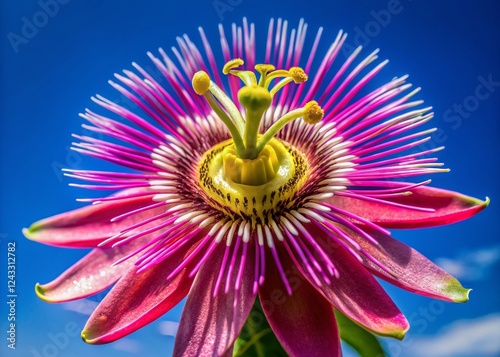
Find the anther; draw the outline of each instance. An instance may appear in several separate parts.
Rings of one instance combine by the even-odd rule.
[[[203,71],[199,71],[193,76],[192,81],[192,86],[195,92],[199,95],[203,95],[209,90],[210,84],[210,79],[207,73]]]
[[[291,77],[296,84],[303,83],[303,82],[307,81],[308,77],[307,75],[302,68],[298,67],[291,67],[289,70],[290,77]]]
[[[316,101],[310,101],[304,106],[304,110],[303,119],[307,124],[315,124],[321,121],[324,115],[324,111],[323,110],[318,104]]]

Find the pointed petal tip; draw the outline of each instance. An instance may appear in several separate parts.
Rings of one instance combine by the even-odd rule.
[[[374,334],[385,337],[391,337],[401,341],[403,340],[410,327],[409,322],[403,314],[399,314],[393,318],[393,326],[387,326],[387,331],[372,331]]]
[[[33,222],[27,229],[26,227],[22,229],[22,234],[28,239],[33,241],[37,241],[36,235],[39,231],[44,229],[44,226],[48,220],[48,218],[46,218]]]
[[[487,207],[490,203],[490,198],[487,196],[486,196],[484,201],[478,198],[474,198],[476,197],[462,195],[464,199],[464,201],[468,201],[469,202],[471,206],[476,206],[478,209],[478,211]]]
[[[469,299],[470,292],[474,289],[471,288],[465,289],[466,291],[466,299],[463,301],[460,302],[467,302]]]
[[[34,239],[33,230],[34,232],[33,226],[36,224],[32,224],[29,228],[24,228],[22,229],[22,233],[25,237],[26,238],[30,240],[36,240]]]
[[[407,333],[409,329],[409,324],[407,328],[403,330],[400,330],[394,331],[394,333],[390,336],[395,338],[400,341],[401,341],[405,338],[406,334]]]
[[[84,342],[88,344],[95,345],[99,345],[106,344],[115,341],[124,336],[115,336],[113,333],[109,334],[101,335],[101,336],[95,333],[95,329],[93,332],[92,328],[88,326],[88,321],[85,327],[84,325],[84,328],[81,333],[81,337],[83,341]]]
[[[386,329],[384,331],[380,330],[376,331],[371,329],[368,329],[367,326],[363,326],[354,321],[354,322],[360,326],[364,329],[377,336],[385,337],[390,338],[394,338],[401,341],[404,339],[410,327],[410,326],[406,318],[402,316],[400,323],[392,326],[386,326]]]
[[[81,337],[83,341],[84,342],[88,344],[98,344],[96,339],[94,339],[90,338],[90,332],[87,330],[83,330],[81,333]]]
[[[371,327],[361,325],[357,321],[353,320],[352,321],[364,329],[377,336],[383,337],[394,338],[401,341],[405,338],[406,334],[410,328],[410,325],[404,314],[401,313],[388,320],[385,325],[384,328],[380,328],[376,330],[369,328]]]
[[[473,289],[469,288],[462,288],[462,294],[461,296],[454,299],[453,302],[461,303],[465,303],[469,301],[469,297],[470,293]]]
[[[468,288],[464,288],[456,278],[452,277],[446,281],[443,285],[443,291],[445,299],[442,300],[447,300],[451,302],[460,303],[464,303],[468,301],[470,292],[473,289]]]
[[[35,292],[38,298],[39,298],[45,302],[55,302],[55,301],[48,299],[45,295],[46,290],[43,285],[41,285],[38,283],[36,283],[35,288]]]

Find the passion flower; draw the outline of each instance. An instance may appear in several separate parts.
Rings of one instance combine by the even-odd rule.
[[[432,155],[441,149],[418,150],[434,129],[414,130],[432,119],[431,108],[412,98],[419,90],[406,83],[407,76],[397,77],[373,90],[364,89],[388,62],[376,63],[378,50],[358,62],[361,48],[356,49],[344,62],[337,56],[347,37],[341,30],[317,66],[321,28],[311,46],[305,49],[307,24],[300,22],[298,28],[289,31],[286,21],[270,22],[264,59],[256,61],[255,29],[244,20],[242,28],[233,24],[232,47],[221,26],[220,37],[225,66],[218,65],[204,30],[200,29],[203,52],[185,35],[174,49],[177,64],[161,49],[161,59],[148,54],[163,78],[156,78],[134,62],[136,72],[126,71],[110,84],[142,110],[135,112],[99,96],[92,100],[121,119],[116,119],[88,110],[81,116],[89,122],[85,127],[110,138],[106,141],[86,136],[74,136],[81,141],[73,145],[73,150],[126,167],[127,172],[67,170],[65,175],[91,183],[74,185],[87,188],[117,190],[112,196],[88,200],[92,205],[36,222],[23,233],[30,239],[53,246],[95,248],[53,282],[35,287],[38,295],[46,301],[59,302],[83,298],[115,285],[90,317],[81,335],[87,343],[108,343],[124,336],[160,317],[187,296],[175,344],[174,356],[228,356],[257,298],[270,302],[277,291],[287,292],[276,306],[262,305],[270,325],[286,352],[292,356],[341,355],[334,308],[372,333],[402,338],[409,326],[406,319],[372,275],[377,276],[409,291],[448,301],[466,302],[469,293],[458,281],[411,248],[391,237],[388,228],[411,228],[435,226],[463,220],[482,210],[489,203],[428,185],[430,181],[408,182],[404,179],[448,171]]]

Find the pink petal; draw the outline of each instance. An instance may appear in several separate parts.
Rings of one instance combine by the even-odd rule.
[[[252,308],[256,296],[252,291],[254,268],[255,263],[253,254],[247,256],[242,276],[241,287],[237,293],[232,287],[226,295],[223,289],[218,291],[217,297],[213,297],[214,288],[221,266],[225,245],[220,245],[212,254],[197,274],[192,288],[189,293],[182,315],[176,338],[173,356],[222,356],[228,353],[241,330]],[[231,278],[233,287],[236,278],[234,273]],[[251,245],[248,251],[253,251]]]
[[[23,234],[29,239],[42,243],[50,245],[66,247],[95,247],[101,242],[134,224],[142,221],[165,210],[162,208],[157,208],[138,213],[119,220],[115,222],[110,222],[111,219],[124,213],[141,208],[153,203],[151,195],[139,197],[127,198],[117,201],[106,201],[101,203],[88,206],[47,218],[34,223],[27,229],[23,229]],[[125,190],[119,194],[123,195],[132,190]]]
[[[401,242],[390,237],[380,232],[371,229],[363,228],[368,233],[379,242],[378,247],[369,242],[365,238],[346,228],[341,228],[347,231],[349,236],[357,242],[361,247],[365,251],[380,262],[392,272],[396,277],[392,276],[370,261],[366,257],[364,263],[372,273],[385,280],[399,287],[412,292],[431,297],[448,301],[461,302],[467,302],[470,289],[463,288],[459,281],[429,260],[417,251]]]
[[[394,206],[376,202],[371,202],[349,197],[344,197],[337,195],[331,198],[330,203],[334,206],[378,224],[383,227],[392,228],[415,228],[437,226],[453,223],[466,219],[477,213],[486,207],[490,203],[488,198],[484,201],[455,192],[426,186],[421,186],[411,189],[412,195],[384,198],[384,200],[410,206],[434,209],[434,212],[428,212]],[[402,183],[394,183],[395,187]]]
[[[114,283],[132,267],[137,257],[134,256],[113,267],[112,264],[128,254],[133,252],[146,242],[149,237],[143,237],[122,246],[111,248],[96,248],[68,269],[56,279],[49,283],[42,285],[37,284],[35,289],[38,296],[43,300],[49,302],[64,302],[83,298],[97,293],[105,289]]]
[[[307,272],[303,262],[292,257],[300,272],[300,278],[306,277],[312,285],[326,297],[331,304],[352,320],[373,333],[384,336],[389,336],[402,339],[409,327],[407,320],[381,286],[360,262],[342,247],[329,240],[329,245],[323,248],[330,257],[339,273],[339,278],[331,277],[331,283],[323,282],[322,286],[317,286]],[[316,235],[319,242],[323,234],[320,233]],[[314,236],[314,228],[310,226],[309,230]]]
[[[111,342],[123,337],[150,323],[168,311],[182,300],[187,294],[192,284],[193,279],[187,277],[197,261],[191,261],[181,272],[170,279],[165,279],[198,244],[187,247],[182,247],[173,255],[159,263],[138,274],[135,266],[127,274],[122,277],[102,301],[90,317],[82,332],[82,339],[86,342],[92,344],[101,344]]]
[[[261,304],[268,321],[278,340],[289,356],[297,356],[322,357],[327,355],[332,357],[341,356],[340,340],[333,307],[319,292],[304,279],[299,280],[295,277],[290,277],[297,282],[289,281],[293,289],[292,296],[288,295],[274,261],[269,259],[267,265],[268,269],[265,282],[259,291]],[[290,272],[295,268],[294,263],[285,251],[280,257],[284,270]]]

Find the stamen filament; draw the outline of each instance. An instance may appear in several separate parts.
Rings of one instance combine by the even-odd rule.
[[[283,77],[285,78],[290,77],[290,74],[288,70],[276,70],[274,71],[268,75],[265,81],[264,88],[269,88],[271,81],[277,78],[281,78]]]
[[[270,91],[271,96],[274,97],[275,94],[282,88],[293,80],[291,77],[289,77],[283,79],[274,86]]]
[[[320,106],[314,101],[310,101],[302,108],[296,109],[289,112],[273,124],[261,137],[258,143],[256,148],[259,153],[265,146],[275,135],[278,131],[282,129],[285,125],[294,120],[302,117],[305,122],[309,124],[315,124],[319,122],[323,117],[324,113]]]
[[[278,132],[280,130],[287,124],[292,121],[303,116],[305,111],[303,107],[289,112],[273,124],[261,137],[257,144],[256,149],[259,153],[264,147]]]
[[[218,100],[224,107],[238,128],[239,132],[244,132],[245,122],[239,110],[230,98],[212,81],[210,83],[209,90]]]

